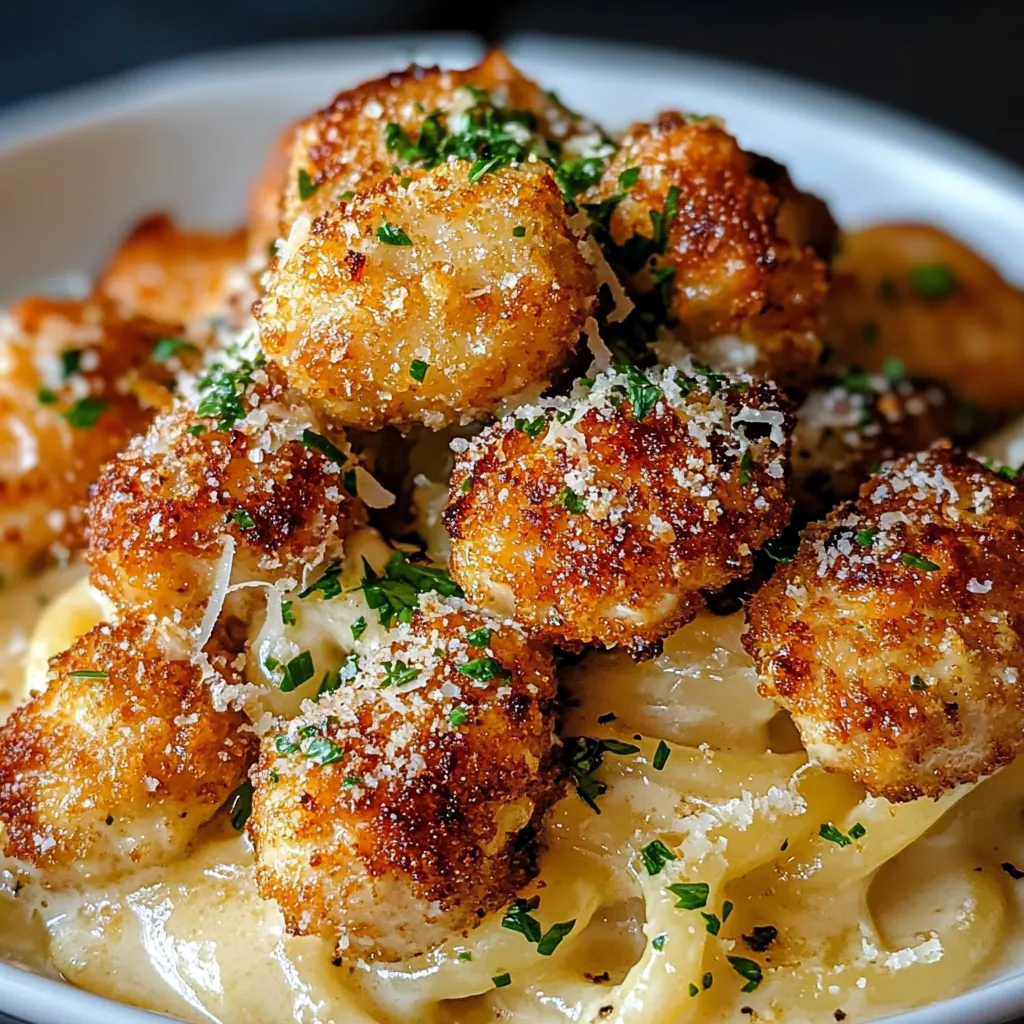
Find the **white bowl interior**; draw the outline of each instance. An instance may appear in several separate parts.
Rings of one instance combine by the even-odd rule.
[[[242,220],[244,194],[275,133],[295,117],[327,102],[339,89],[413,61],[461,66],[472,63],[484,52],[477,39],[456,35],[379,39],[275,48],[194,59],[124,76],[103,85],[32,103],[0,117],[0,257],[0,302],[10,300],[45,279],[70,272],[95,270],[127,227],[151,209],[169,209],[190,225],[230,226]],[[940,132],[874,106],[766,72],[664,51],[523,35],[508,41],[509,56],[572,106],[599,117],[611,129],[671,108],[721,114],[746,146],[787,163],[797,181],[828,199],[841,223],[852,225],[881,220],[919,220],[945,227],[982,251],[1013,279],[1024,282],[1024,176],[1006,164]],[[0,963],[0,1009],[38,1024],[139,1024],[164,1018],[123,1007]],[[951,1001],[898,1017],[901,1024],[982,1024],[1024,1012],[1024,964],[1021,971]]]

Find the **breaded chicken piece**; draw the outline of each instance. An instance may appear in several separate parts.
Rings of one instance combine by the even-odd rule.
[[[291,158],[282,205],[281,236],[286,237],[300,214],[314,218],[332,207],[343,194],[363,192],[389,177],[394,167],[427,166],[453,155],[463,160],[489,159],[499,152],[531,153],[551,159],[581,159],[572,169],[575,177],[598,174],[605,160],[594,163],[595,153],[605,157],[614,148],[595,126],[566,109],[554,98],[522,75],[500,51],[492,51],[478,66],[458,72],[416,66],[372,80],[340,94],[330,105],[296,126],[291,136]]]
[[[889,464],[862,487],[858,501],[837,508],[827,519],[806,529],[795,561],[781,568],[752,601],[744,644],[758,667],[761,691],[790,711],[812,758],[863,783],[872,794],[897,802],[936,796],[957,784],[973,782],[1012,760],[1024,745],[1024,627],[1021,622],[1024,582],[1017,564],[1024,540],[1024,488],[956,449],[940,443],[924,453]]]
[[[366,517],[363,502],[354,495],[362,472],[343,438],[327,439],[314,413],[283,381],[280,371],[257,360],[236,359],[210,372],[199,384],[198,413],[181,406],[164,415],[105,467],[94,489],[89,512],[89,557],[92,583],[126,614],[154,614],[190,628],[198,623],[216,586],[229,569],[231,582],[302,580],[304,571],[339,554],[344,537]]]
[[[256,748],[253,733],[239,730],[248,721],[239,712],[216,712],[198,669],[188,660],[175,660],[175,650],[183,644],[173,628],[130,619],[116,626],[98,625],[51,661],[47,688],[16,710],[0,729],[0,827],[5,855],[37,866],[44,882],[58,884],[72,879],[109,877],[139,864],[161,863],[181,855],[198,832],[242,781]]]
[[[627,646],[638,658],[658,653],[662,639],[692,618],[703,604],[702,591],[717,589],[752,569],[753,551],[787,525],[791,506],[786,494],[791,421],[786,400],[773,384],[713,373],[687,364],[687,369],[613,370],[597,377],[581,397],[520,409],[468,442],[453,443],[457,455],[444,522],[452,538],[450,570],[471,601],[517,620],[535,635],[575,650],[590,644]]]
[[[887,224],[848,234],[834,263],[835,277],[827,306],[826,335],[842,362],[859,365],[869,371],[879,371],[887,358],[898,357],[912,376],[940,382],[956,396],[979,404],[990,414],[1007,413],[1024,406],[1024,293],[1006,282],[993,266],[960,242],[935,228],[911,224]]]
[[[505,398],[533,385],[541,390],[573,356],[597,290],[594,275],[566,221],[564,201],[548,167],[540,162],[502,169],[471,181],[470,164],[461,162],[386,180],[364,195],[343,202],[293,236],[271,266],[265,296],[255,309],[265,350],[280,362],[294,386],[323,402],[343,425],[373,430],[388,425],[407,428],[418,422],[437,428],[455,420],[483,416]]]
[[[793,437],[793,478],[798,517],[805,519],[819,518],[841,501],[854,498],[861,484],[884,463],[909,452],[918,451],[951,432],[955,417],[954,402],[941,386],[908,380],[895,371],[888,376],[849,369],[841,374],[820,378],[796,413],[796,426]]]
[[[120,305],[126,315],[147,317],[168,324],[187,326],[202,323],[223,313],[229,297],[242,274],[246,251],[245,232],[219,233],[182,230],[167,214],[156,214],[143,219],[122,243],[96,281],[96,293]]]
[[[146,319],[123,320],[110,304],[99,300],[58,300],[37,297],[23,299],[0,317],[0,571],[6,574],[35,566],[48,557],[63,555],[82,544],[87,490],[103,465],[136,433],[146,428],[157,406],[170,405],[171,365],[154,361],[155,347],[167,329]]]
[[[554,730],[555,683],[550,653],[526,640],[520,631],[455,600],[428,596],[412,619],[359,651],[342,671],[343,683],[279,735],[266,737],[257,769],[253,772],[254,794],[249,830],[255,848],[259,893],[278,902],[292,934],[320,934],[336,942],[340,955],[398,962],[475,928],[486,914],[501,907],[535,874],[537,834],[545,812],[564,791]]]
[[[780,200],[765,181],[754,175],[754,159],[716,121],[664,113],[653,125],[638,124],[629,129],[599,183],[582,197],[611,263],[630,280],[633,291],[658,308],[648,311],[662,331],[671,330],[701,361],[721,370],[739,369],[789,385],[804,382],[818,363],[823,348],[818,336],[821,308],[826,289],[826,266],[811,249],[786,242],[776,222]]]

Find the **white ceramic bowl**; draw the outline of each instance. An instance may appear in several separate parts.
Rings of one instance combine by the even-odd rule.
[[[138,217],[153,209],[169,209],[191,224],[231,225],[241,219],[244,191],[277,129],[347,86],[414,60],[464,66],[481,56],[482,44],[468,36],[419,36],[273,48],[197,58],[126,75],[97,86],[30,103],[0,118],[0,303],[54,276],[95,268],[120,235]],[[848,226],[884,219],[923,220],[948,229],[983,252],[1014,280],[1024,280],[1024,174],[955,139],[906,118],[832,92],[761,71],[664,51],[528,36],[508,41],[509,56],[573,106],[599,117],[611,129],[671,107],[723,115],[745,146],[786,162],[798,183],[827,197],[839,221]],[[165,1019],[107,1001],[0,963],[0,1010],[35,1024],[139,1024]],[[1018,970],[960,997],[892,1019],[903,1024],[986,1024],[1024,1013],[1024,963]]]

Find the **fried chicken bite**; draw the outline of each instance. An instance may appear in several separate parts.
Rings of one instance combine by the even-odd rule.
[[[537,636],[574,650],[590,644],[627,646],[636,657],[657,654],[663,638],[694,617],[703,602],[702,591],[715,590],[752,569],[753,552],[787,525],[791,506],[786,494],[791,422],[786,400],[772,383],[714,373],[688,364],[688,369],[612,370],[598,376],[581,396],[520,409],[468,442],[453,443],[457,455],[444,522],[452,538],[450,572],[473,602],[515,619]]]
[[[795,561],[781,568],[752,601],[744,644],[758,667],[762,695],[773,697],[791,713],[811,758],[864,784],[870,793],[896,802],[936,796],[959,784],[970,783],[1010,762],[1024,746],[1024,629],[1021,618],[1024,585],[1016,563],[1024,540],[1024,487],[942,442],[926,452],[896,460],[862,486],[858,501],[841,506],[805,531]]]
[[[848,370],[841,374],[820,378],[796,413],[796,426],[793,436],[793,479],[798,517],[804,520],[822,517],[839,502],[854,498],[861,484],[886,461],[923,449],[941,437],[949,435],[955,423],[955,406],[949,394],[939,386],[907,379],[898,372],[871,375],[859,370]]]
[[[244,232],[220,233],[182,230],[167,214],[155,214],[142,220],[122,243],[96,281],[96,293],[120,305],[126,315],[147,317],[164,323],[184,326],[199,325],[223,313],[231,293],[241,277],[246,253]],[[203,338],[200,330],[192,341]]]
[[[341,672],[346,680],[277,736],[266,736],[253,778],[255,796],[248,828],[255,849],[259,892],[280,903],[290,933],[322,935],[335,942],[340,955],[380,961],[404,960],[475,928],[486,914],[503,906],[536,872],[537,833],[546,810],[564,793],[554,726],[556,689],[550,655],[516,629],[451,598],[446,602],[427,596],[411,619],[360,650]]]
[[[216,712],[199,670],[189,660],[176,660],[183,641],[172,627],[130,619],[116,626],[99,625],[50,662],[47,688],[16,710],[0,729],[0,830],[5,855],[35,866],[42,881],[53,885],[77,879],[102,879],[139,865],[165,862],[179,856],[242,780],[255,751],[254,736],[240,728],[248,721],[238,712]]]
[[[155,348],[166,329],[146,319],[123,319],[110,304],[101,300],[54,300],[35,296],[21,300],[0,317],[0,570],[6,574],[32,568],[51,557],[62,557],[83,543],[84,511],[89,486],[103,464],[152,419],[155,407],[170,405],[171,366],[154,361]]]
[[[569,161],[570,186],[577,188],[615,147],[593,124],[568,110],[536,84],[524,77],[500,51],[492,51],[478,66],[461,71],[416,67],[369,81],[340,94],[330,105],[297,125],[291,135],[291,157],[282,204],[281,236],[286,237],[300,214],[312,219],[329,209],[348,192],[361,193],[391,176],[393,167],[432,166],[452,158],[471,162],[498,160],[520,162],[530,155]]]
[[[649,341],[670,330],[699,360],[721,370],[742,370],[789,385],[804,383],[818,362],[823,348],[818,336],[821,308],[826,289],[826,266],[811,249],[785,241],[776,222],[781,198],[754,171],[755,160],[715,121],[665,113],[653,125],[633,125],[597,185],[582,197],[611,263],[630,281],[633,290],[649,307]]]
[[[341,203],[291,237],[271,266],[265,295],[255,309],[265,350],[282,365],[293,385],[322,402],[343,425],[373,430],[389,425],[405,428],[421,422],[434,428],[487,414],[503,399],[533,385],[540,391],[572,359],[597,290],[592,269],[567,223],[563,198],[548,166],[538,163],[499,169],[475,179],[469,163],[461,162],[386,180],[367,193]]]
[[[338,554],[348,533],[365,520],[365,505],[354,495],[363,472],[340,434],[329,440],[314,411],[284,384],[280,371],[260,359],[226,358],[199,381],[198,413],[182,405],[157,419],[146,434],[136,438],[105,468],[95,486],[89,511],[89,557],[92,583],[125,614],[152,614],[189,628],[201,621],[207,603],[219,586],[244,582],[302,581],[304,571]]]
[[[992,265],[960,242],[936,228],[911,224],[886,224],[847,234],[834,263],[835,276],[827,307],[826,336],[843,362],[874,372],[881,370],[886,359],[899,358],[911,376],[940,382],[959,398],[978,403],[989,414],[1007,414],[1024,405],[1024,293],[1006,282]]]

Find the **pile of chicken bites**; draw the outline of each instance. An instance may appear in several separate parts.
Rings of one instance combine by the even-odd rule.
[[[5,853],[25,881],[45,886],[91,883],[182,856],[218,812],[251,839],[260,894],[279,903],[290,932],[328,937],[341,956],[397,962],[467,933],[535,877],[547,813],[572,781],[560,736],[558,666],[567,658],[618,646],[645,660],[702,609],[747,606],[746,645],[766,695],[791,715],[812,758],[893,802],[936,796],[1009,763],[1024,743],[1024,582],[1014,563],[1024,544],[1024,493],[1014,468],[984,463],[962,447],[1024,403],[1024,298],[970,251],[934,229],[893,225],[840,237],[822,201],[800,191],[778,163],[744,151],[719,119],[669,112],[616,138],[563,106],[495,53],[467,72],[414,68],[357,87],[280,136],[251,196],[249,229],[227,237],[194,233],[154,216],[134,230],[85,300],[24,299],[8,312],[1,331],[0,552],[8,578],[83,554],[114,615],[50,661],[48,680],[0,729],[0,823]],[[429,434],[444,439],[450,562],[439,565],[411,532],[410,452]]]

